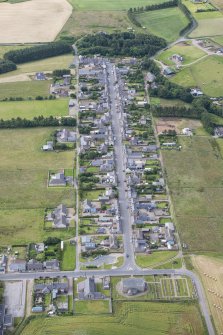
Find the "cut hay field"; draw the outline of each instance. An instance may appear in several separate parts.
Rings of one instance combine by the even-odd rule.
[[[49,93],[51,81],[21,81],[23,82],[17,81],[19,82],[14,82],[0,83],[0,100],[7,98],[14,97],[21,97],[25,99],[30,98],[28,97],[34,98],[38,96],[42,96],[45,97],[49,96]]]
[[[223,57],[217,56],[210,56],[188,67],[183,69],[172,78],[171,80],[176,83],[186,87],[197,86],[201,88],[203,92],[210,96],[217,97],[223,95],[223,88],[222,84],[223,78]]]
[[[72,5],[74,9],[72,14],[66,23],[61,32],[61,36],[73,35],[78,36],[85,34],[95,33],[99,31],[105,31],[109,33],[120,31],[126,31],[128,27],[134,26],[127,16],[127,10],[132,7],[132,8],[137,7],[164,2],[163,0],[116,0],[112,1],[104,0],[69,0]],[[136,27],[134,27],[135,30],[143,32],[143,30]]]
[[[53,152],[46,153],[41,151],[41,146],[49,139],[51,134],[55,128],[40,128],[36,129],[0,130],[0,155],[5,158],[0,160],[0,218],[1,240],[4,244],[8,244],[10,240],[22,241],[26,241],[35,236],[36,240],[43,234],[43,230],[39,230],[41,225],[43,225],[43,218],[41,214],[45,208],[53,208],[62,202],[70,207],[74,207],[74,193],[72,188],[47,188],[48,171],[51,169],[59,169],[64,168],[71,169],[74,155],[74,151],[70,151],[57,153]],[[27,209],[31,211],[30,215],[24,212]],[[38,230],[39,234],[33,235]],[[12,231],[18,232],[12,235]]]
[[[182,147],[182,151],[163,151],[164,165],[166,170],[168,183],[176,217],[175,218],[182,243],[185,242],[188,246],[190,251],[206,251],[223,252],[223,247],[222,240],[223,236],[222,213],[223,189],[223,167],[222,152],[218,149],[223,147],[222,139],[217,144],[214,139],[208,136],[201,137],[193,136],[192,138],[184,137],[178,137],[179,142]]]
[[[71,54],[67,54],[69,55],[64,55],[60,56],[47,58],[42,60],[30,62],[22,64],[17,65],[17,70],[13,71],[3,74],[0,75],[0,81],[1,83],[1,78],[9,77],[24,74],[34,74],[37,72],[50,72],[56,69],[67,68],[68,68],[71,63],[73,59],[73,55]],[[2,50],[1,46],[0,50]]]
[[[157,58],[157,59],[161,61],[165,64],[167,65],[171,65],[175,64],[170,58],[175,54],[177,54],[183,57],[183,65],[189,64],[197,60],[206,55],[206,53],[200,49],[194,46],[189,43],[179,43],[161,53]]]
[[[50,335],[61,334],[65,335],[78,334],[103,335],[106,333],[106,335],[134,335],[137,333],[141,335],[171,335],[176,334],[180,335],[191,334],[201,335],[206,334],[201,319],[198,308],[192,304],[187,305],[178,303],[173,304],[161,303],[126,302],[118,302],[114,304],[115,316],[81,316],[57,318],[44,318],[38,317],[30,321],[20,335]]]
[[[18,117],[22,118],[31,119],[37,116],[43,115],[44,117],[53,116],[57,117],[58,116],[66,116],[68,113],[68,99],[61,99],[59,100],[51,100],[35,101],[37,100],[29,101],[4,102],[0,102],[0,119],[5,120]]]
[[[222,282],[223,274],[223,260],[206,256],[192,256],[192,262],[195,269],[199,274],[201,278],[205,291],[209,306],[214,322],[218,334],[221,334],[223,331],[223,312],[217,307],[223,308],[222,300],[221,295],[223,298],[223,280]]]
[[[72,7],[66,0],[33,0],[24,2],[12,4],[4,2],[5,3],[0,3],[0,43],[24,43],[47,42],[53,41],[56,37],[72,13]]]
[[[169,8],[142,13],[136,15],[136,19],[140,22],[142,26],[146,28],[145,31],[149,32],[165,39],[169,42],[175,41],[179,36],[179,32],[188,24],[188,20],[182,12],[177,6],[173,8]]]
[[[221,16],[217,18],[213,18],[203,19],[198,21],[198,26],[190,35],[191,38],[204,37],[209,37],[213,36],[222,35],[223,29],[223,17],[221,14]]]

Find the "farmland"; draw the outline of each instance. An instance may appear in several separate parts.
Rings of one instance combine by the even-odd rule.
[[[223,327],[223,312],[217,307],[222,307],[222,298],[219,296],[223,296],[223,285],[222,281],[223,269],[223,263],[222,258],[215,258],[207,256],[193,256],[192,261],[196,271],[198,272],[200,276],[205,289],[206,295],[208,300],[211,313],[214,320],[215,326],[219,334],[222,333]]]
[[[67,1],[63,0],[46,1],[40,0],[34,0],[14,4],[4,3],[0,3],[0,43],[21,43],[44,42],[53,41],[56,37],[69,17],[72,11],[72,7]]]
[[[188,21],[187,19],[178,7],[173,7],[175,8],[171,8],[141,13],[143,14],[136,14],[136,18],[146,29],[145,31],[149,32],[165,39],[169,42],[176,40],[179,36],[179,32],[187,25]]]
[[[199,22],[198,26],[190,35],[191,38],[203,37],[210,36],[222,35],[223,25],[223,17],[221,14],[221,17],[215,18],[211,18],[199,20]]]
[[[21,333],[23,335],[41,335],[49,335],[57,333],[65,335],[70,335],[73,330],[78,334],[104,335],[106,329],[106,335],[120,335],[132,335],[139,331],[141,335],[152,335],[177,334],[181,335],[186,334],[205,334],[201,318],[197,306],[192,303],[188,305],[178,303],[172,304],[132,302],[118,302],[114,304],[115,316],[77,316],[74,318],[69,317],[57,318],[40,318],[38,317],[32,320]],[[66,329],[64,326],[66,323]]]
[[[94,0],[96,1],[88,0],[70,0],[70,2],[76,10],[88,10],[92,11],[109,10],[109,11],[118,10],[118,11],[127,10],[131,7],[139,7],[147,5],[161,3],[165,1],[159,0],[116,0],[112,1],[102,0]]]
[[[26,81],[22,82],[16,82],[4,83],[0,83],[0,100],[7,98],[14,97],[21,97],[25,99],[30,97],[34,98],[38,96],[49,96],[49,90],[51,82],[49,81]]]
[[[50,138],[53,128],[39,129],[33,129],[1,130],[0,135],[0,155],[5,158],[0,161],[0,207],[1,227],[2,231],[1,238],[2,243],[6,244],[13,240],[18,242],[32,240],[34,235],[37,241],[43,233],[43,214],[45,208],[53,208],[62,202],[69,206],[74,206],[74,193],[71,187],[51,189],[47,188],[48,169],[72,168],[72,164],[74,151],[69,151],[57,153],[53,152],[45,153],[41,151],[41,146]],[[30,215],[24,211],[31,210]],[[11,234],[15,230],[15,226],[17,234]],[[34,232],[41,232],[35,235]]]
[[[17,66],[17,70],[4,74],[0,75],[0,83],[2,78],[20,75],[25,74],[34,74],[37,72],[50,72],[56,69],[63,68],[67,68],[73,60],[73,56],[70,54],[66,55],[59,56],[53,57],[52,57],[41,60],[31,62],[23,63],[25,64],[20,64]],[[1,47],[0,50],[2,50]]]
[[[100,31],[105,31],[109,33],[116,31],[126,31],[128,27],[132,27],[132,24],[127,15],[127,10],[131,7],[137,7],[164,2],[163,0],[126,0],[116,1],[98,0],[93,1],[87,0],[82,1],[78,0],[70,0],[70,2],[73,6],[74,9],[72,14],[66,23],[62,30],[61,36],[71,35],[70,34],[78,36],[85,34],[94,33]],[[136,30],[139,31],[138,27]]]
[[[182,147],[182,151],[164,151],[163,156],[170,190],[176,217],[176,221],[180,235],[181,241],[186,243],[191,251],[209,251],[222,252],[223,248],[221,241],[223,236],[222,217],[222,209],[223,190],[222,186],[223,172],[223,166],[222,155],[215,141],[208,136],[204,137],[195,137],[189,138],[179,137],[179,142]]]
[[[166,50],[160,54],[157,58],[157,59],[161,61],[165,64],[167,65],[171,65],[175,64],[170,58],[175,54],[177,54],[183,57],[183,63],[181,64],[185,65],[189,64],[197,60],[206,55],[206,53],[200,49],[194,46],[189,43],[180,43],[176,45],[175,45],[167,50]]]
[[[6,102],[0,102],[0,119],[5,120],[18,117],[22,118],[31,119],[41,115],[45,117],[53,116],[57,117],[58,116],[66,116],[68,108],[68,101],[65,99],[58,100],[51,100],[35,101],[37,100],[32,101],[28,101]]]
[[[223,58],[218,56],[210,56],[204,59],[197,63],[192,65],[189,67],[185,68],[178,73],[171,80],[176,83],[188,87],[193,86],[197,86],[201,88],[206,94],[215,97],[222,96],[223,94],[222,79],[223,81]]]

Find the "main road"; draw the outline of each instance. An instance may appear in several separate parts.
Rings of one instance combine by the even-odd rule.
[[[125,153],[123,143],[123,131],[122,122],[123,108],[119,93],[119,88],[117,75],[115,66],[109,62],[107,62],[108,85],[108,89],[110,104],[110,108],[112,120],[112,126],[114,141],[114,150],[116,170],[117,177],[118,183],[119,203],[120,217],[121,229],[123,234],[124,252],[125,250],[124,257],[125,257],[124,264],[124,268],[127,270],[131,270],[138,269],[135,263],[135,259],[132,241],[132,219],[130,213],[128,202],[127,193],[126,173],[125,158],[126,160]]]

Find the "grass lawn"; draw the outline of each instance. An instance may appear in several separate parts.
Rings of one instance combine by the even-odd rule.
[[[71,151],[59,152],[60,153],[50,152],[46,153],[41,151],[41,146],[49,139],[51,134],[55,128],[38,128],[34,129],[0,130],[0,155],[5,158],[0,160],[0,225],[2,232],[1,237],[7,245],[8,240],[25,241],[32,239],[38,239],[43,236],[43,214],[45,208],[53,208],[62,203],[70,207],[74,207],[75,201],[74,191],[71,187],[65,188],[47,188],[48,171],[51,169],[72,168],[72,164],[75,152]],[[65,237],[71,234],[66,232]],[[41,233],[37,234],[38,230]],[[23,233],[26,232],[27,236]]]
[[[83,191],[82,195],[82,199],[94,200],[98,200],[98,196],[103,194],[105,190],[103,189],[98,189],[100,190],[84,191]]]
[[[5,102],[0,102],[0,119],[5,120],[18,117],[29,119],[31,119],[37,116],[42,115],[45,117],[51,116],[66,116],[68,113],[68,99],[60,99],[58,100],[47,100],[39,101],[33,100],[35,101],[27,101]]]
[[[170,80],[174,82],[183,86],[197,86],[201,88],[207,95],[215,97],[222,96],[223,94],[223,88],[222,84],[223,78],[223,58],[219,56],[210,56],[197,63],[192,65],[189,67],[182,70]]]
[[[179,137],[179,143],[182,147],[182,151],[178,151],[171,152],[163,151],[164,164],[167,172],[168,182],[175,211],[176,217],[175,217],[180,235],[181,241],[187,243],[190,250],[197,251],[208,251],[223,252],[223,246],[221,242],[223,237],[222,214],[223,186],[223,163],[222,159],[223,149],[223,142],[219,139],[217,142],[208,136],[204,137],[195,137],[189,138]]]
[[[159,263],[161,263],[167,261],[177,255],[177,252],[173,251],[169,252],[170,251],[158,251],[153,253],[149,255],[137,255],[136,258],[136,264],[143,268],[152,267],[156,267],[156,264],[158,267]]]
[[[64,230],[56,230],[56,229],[48,231],[43,230],[44,209],[38,208],[34,209],[16,209],[0,210],[0,227],[1,231],[0,238],[0,245],[2,246],[14,244],[20,244],[34,242],[41,242],[49,236],[53,236],[61,238],[62,240],[67,239],[73,237],[75,233],[74,229]]]
[[[165,39],[169,42],[174,41],[179,37],[179,32],[188,24],[188,20],[182,12],[177,6],[173,8],[169,8],[158,10],[141,13],[136,15],[136,18],[147,31],[161,37]]]
[[[74,310],[76,314],[80,313],[81,314],[100,314],[109,313],[109,301],[107,300],[99,300],[97,301],[75,301],[74,306]]]
[[[33,73],[43,71],[48,71],[50,72],[56,69],[68,68],[71,63],[73,59],[73,55],[71,54],[67,54],[69,55],[64,55],[53,57],[48,58],[41,60],[26,63],[17,65],[17,70],[9,72],[5,74],[0,74],[0,78],[13,76],[21,74],[29,73]]]
[[[178,54],[183,57],[183,63],[181,64],[185,65],[195,61],[206,55],[206,53],[200,49],[194,46],[189,43],[180,43],[166,50],[160,54],[157,58],[157,59],[161,61],[165,64],[170,66],[174,64],[176,64],[170,59],[174,54]]]
[[[75,266],[76,248],[76,246],[75,245],[71,245],[69,242],[69,241],[64,243],[64,248],[63,255],[62,259],[61,268],[62,271],[67,270],[74,270]]]
[[[18,82],[0,83],[0,100],[5,99],[3,98],[17,97],[21,97],[25,99],[30,98],[28,97],[34,98],[38,96],[45,96],[43,97],[49,96],[50,92],[49,92],[51,81],[24,81],[22,82]]]
[[[180,335],[191,334],[205,334],[205,330],[202,321],[197,305],[193,304],[176,303],[172,304],[164,303],[116,302],[114,305],[114,315],[110,316],[103,315],[95,316],[91,315],[83,316],[56,318],[45,318],[37,317],[29,322],[20,335],[52,335],[56,334],[70,335],[73,331],[77,334],[104,335],[106,330],[106,335],[135,335],[137,333],[141,335],[167,335],[176,334]]]

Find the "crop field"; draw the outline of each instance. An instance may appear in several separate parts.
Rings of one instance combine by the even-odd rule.
[[[147,31],[165,39],[169,42],[176,40],[179,36],[179,32],[188,24],[188,20],[182,12],[178,7],[170,8],[158,10],[147,12],[141,14],[137,14],[136,19],[147,29],[144,31]]]
[[[221,0],[212,0],[212,3],[218,8],[223,11],[223,4]]]
[[[206,53],[200,49],[194,46],[189,43],[180,43],[176,45],[175,45],[169,49],[161,53],[157,58],[159,60],[163,62],[164,64],[172,66],[174,64],[175,64],[171,59],[171,57],[175,54],[177,54],[183,57],[183,61],[182,64],[184,65],[189,64],[197,60],[206,55]]]
[[[28,62],[24,64],[18,64],[17,69],[18,70],[13,71],[3,74],[0,75],[0,84],[1,82],[2,77],[3,78],[21,75],[26,75],[26,77],[24,78],[27,78],[29,74],[34,74],[37,72],[50,72],[56,69],[67,68],[71,63],[73,59],[73,55],[72,54],[68,54],[66,55],[52,57],[41,60],[30,62]],[[28,79],[24,79],[23,79],[24,81]]]
[[[0,83],[0,100],[7,98],[14,97],[21,97],[25,99],[30,98],[28,97],[34,98],[38,96],[42,96],[45,97],[49,96],[49,92],[51,81],[24,81],[22,82],[18,82]]]
[[[205,332],[199,312],[198,307],[192,303],[188,305],[177,303],[172,304],[162,303],[127,302],[118,302],[114,304],[114,316],[89,316],[91,315],[83,316],[56,318],[37,318],[30,321],[20,335],[51,335],[58,334],[69,335],[73,333],[79,334],[104,335],[106,329],[106,335],[135,335],[136,332],[142,335],[171,335],[175,334],[182,335],[189,334],[203,335]],[[66,323],[66,329],[64,326]]]
[[[9,119],[19,117],[21,118],[32,119],[37,116],[41,115],[45,117],[54,116],[54,117],[61,116],[66,116],[68,113],[68,99],[61,99],[59,100],[47,100],[39,101],[35,100],[31,101],[26,101],[4,102],[0,102],[0,119],[6,120]]]
[[[193,136],[192,138],[178,137],[179,143],[182,147],[181,151],[163,151],[164,164],[166,170],[168,183],[175,211],[175,218],[178,228],[181,240],[186,243],[190,251],[208,251],[223,252],[222,240],[223,236],[222,215],[223,186],[222,182],[223,178],[223,166],[222,153],[218,147],[223,147],[221,139],[220,144],[208,136],[202,137]]]
[[[6,3],[0,3],[0,43],[22,43],[45,42],[49,42],[54,40],[68,19],[72,12],[72,7],[66,0],[56,0],[52,1],[48,0],[33,0],[14,4]]]
[[[41,147],[50,136],[55,128],[41,128],[37,129],[0,130],[0,155],[5,158],[0,160],[0,213],[1,241],[6,244],[13,240],[18,242],[32,240],[34,236],[37,241],[43,234],[43,214],[45,208],[53,208],[62,202],[70,207],[74,207],[74,193],[71,187],[63,188],[47,188],[48,170],[51,169],[72,168],[72,164],[74,155],[74,151],[69,151],[57,153],[53,152],[42,152]],[[26,210],[30,210],[30,215],[25,212]],[[40,231],[36,236],[34,233]],[[14,235],[15,229],[17,233]]]
[[[171,80],[176,83],[186,87],[197,86],[201,88],[203,92],[210,96],[217,97],[223,95],[223,88],[222,84],[223,76],[223,57],[217,56],[209,56],[199,62],[188,67],[183,69],[172,78]]]
[[[94,11],[107,10],[111,11],[116,10],[120,11],[123,10],[127,10],[131,7],[141,7],[147,5],[155,4],[164,2],[166,1],[160,0],[115,0],[111,1],[105,0],[70,0],[70,3],[73,5],[74,9],[79,10]]]
[[[218,36],[210,38],[215,42],[222,46],[223,46],[223,36]]]
[[[223,263],[222,258],[220,259],[204,256],[193,256],[192,261],[196,271],[198,272],[201,278],[205,291],[209,304],[209,306],[215,325],[218,334],[221,334],[223,331],[223,302],[222,304],[223,296],[223,283],[222,279],[223,273]]]

